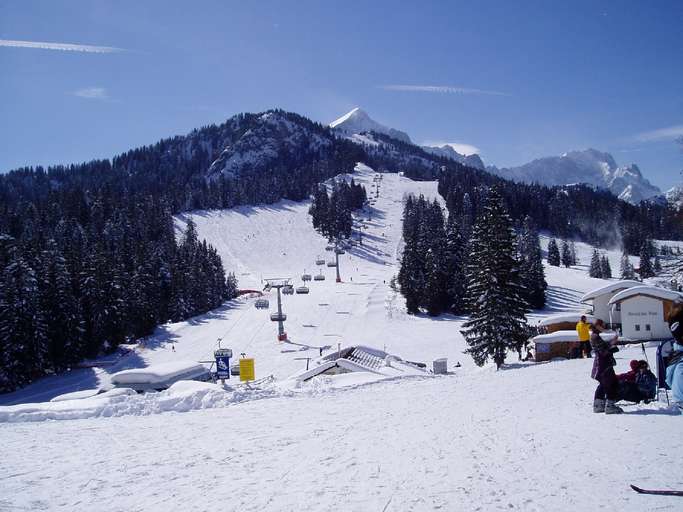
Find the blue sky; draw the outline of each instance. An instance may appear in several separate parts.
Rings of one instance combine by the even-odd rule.
[[[619,164],[635,162],[652,182],[664,190],[682,179],[683,148],[673,141],[683,133],[683,1],[588,1],[584,2],[524,1],[431,2],[291,1],[262,2],[88,1],[0,1],[0,172],[24,165],[76,162],[114,154],[204,125],[221,122],[234,113],[280,107],[328,123],[358,105],[381,123],[406,131],[415,142],[436,141],[471,145],[478,149],[485,162],[501,166],[517,165],[535,158],[591,147],[611,152]]]

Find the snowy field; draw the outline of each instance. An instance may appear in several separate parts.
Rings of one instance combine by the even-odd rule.
[[[254,298],[241,298],[189,321],[165,325],[129,353],[107,358],[110,364],[46,378],[18,392],[0,396],[0,423],[0,510],[360,510],[681,510],[677,498],[639,496],[627,484],[658,488],[683,488],[681,419],[662,404],[627,406],[622,416],[594,415],[591,411],[594,382],[590,378],[590,359],[523,365],[513,355],[504,371],[474,366],[460,334],[461,317],[406,316],[402,300],[388,285],[397,272],[403,196],[409,192],[436,196],[436,182],[414,182],[395,174],[385,174],[365,232],[363,247],[355,246],[340,258],[343,283],[334,283],[334,268],[314,266],[317,257],[331,258],[324,239],[312,230],[307,203],[282,202],[275,205],[191,214],[200,234],[217,248],[227,269],[236,271],[241,288],[262,289],[261,278],[292,277],[297,285],[302,273],[324,272],[326,281],[309,283],[311,294],[283,297],[290,343],[276,342],[276,325],[268,319],[275,302],[274,292],[265,295],[271,300],[271,311],[254,309]],[[250,390],[233,382],[227,390],[211,384],[181,384],[165,392],[142,395],[119,394],[37,405],[63,393],[108,387],[115,371],[180,360],[209,361],[220,337],[223,346],[255,358],[259,385]],[[391,378],[378,382],[316,378],[300,388],[287,385],[286,377],[305,368],[305,358],[335,350],[338,345],[369,345],[430,366],[434,358],[448,357],[450,376]],[[549,286],[547,310],[529,315],[532,322],[550,314],[581,309],[579,296],[607,282],[586,276],[592,247],[576,244],[581,265],[571,269],[546,267]],[[626,371],[630,359],[644,357],[639,345],[619,352],[617,372]],[[375,172],[361,167],[356,178],[370,190]],[[608,252],[614,274],[618,273],[620,252]],[[648,347],[648,358],[654,363],[654,350]]]

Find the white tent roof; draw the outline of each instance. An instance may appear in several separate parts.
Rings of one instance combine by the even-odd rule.
[[[539,327],[551,325],[559,323],[570,322],[578,322],[582,316],[586,316],[586,318],[589,323],[593,323],[595,321],[595,317],[581,312],[569,312],[565,313],[557,314],[546,317],[539,321],[538,325]]]
[[[621,302],[626,299],[639,295],[643,295],[659,299],[668,300],[683,300],[683,294],[655,286],[642,285],[623,290],[612,297],[609,302],[610,305]]]
[[[622,280],[610,284],[590,291],[581,297],[580,302],[584,303],[592,300],[602,295],[616,292],[622,290],[642,285],[642,282],[631,280]]]

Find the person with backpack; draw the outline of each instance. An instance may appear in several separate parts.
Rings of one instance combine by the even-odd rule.
[[[677,302],[673,307],[668,320],[669,326],[674,340],[673,347],[673,351],[667,363],[666,372],[666,382],[672,392],[673,400],[678,407],[683,410],[683,302]]]
[[[618,414],[623,413],[622,409],[615,404],[619,398],[619,382],[614,371],[614,367],[616,364],[613,354],[619,350],[617,346],[618,338],[617,334],[610,342],[604,340],[601,336],[602,328],[596,321],[596,325],[590,325],[590,340],[593,351],[595,355],[591,373],[591,377],[599,382],[594,394],[593,413]]]

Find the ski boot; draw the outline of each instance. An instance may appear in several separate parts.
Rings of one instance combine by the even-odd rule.
[[[594,399],[593,408],[593,412],[596,413],[601,413],[605,412],[605,400],[601,399]]]
[[[624,412],[623,409],[616,405],[615,401],[609,400],[607,400],[605,404],[605,414],[620,414]]]

